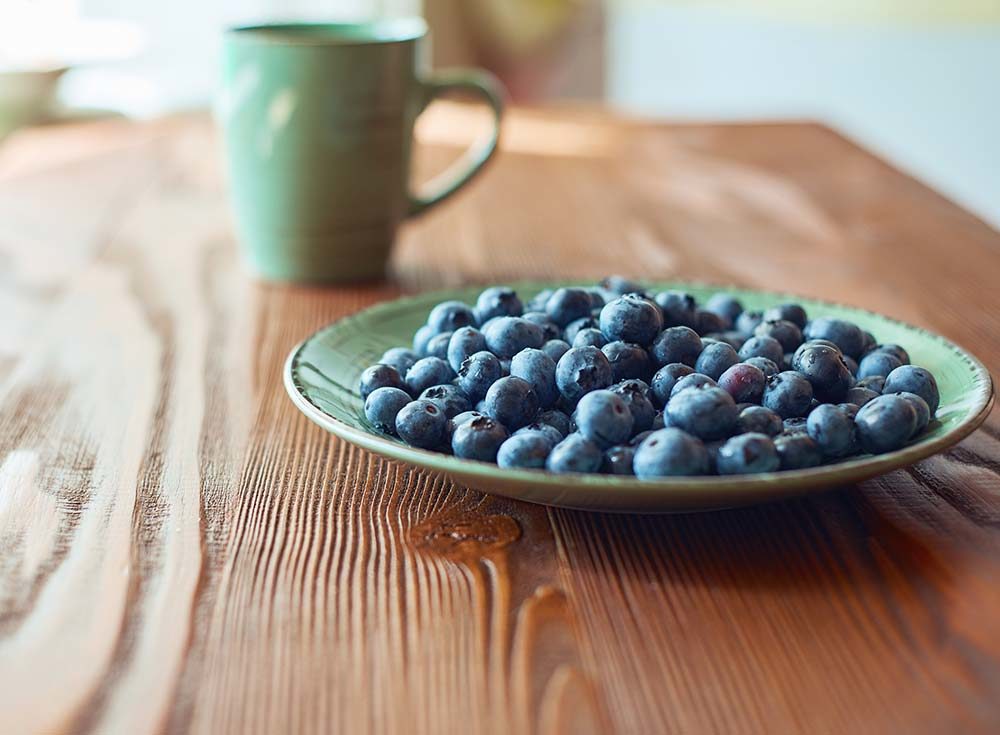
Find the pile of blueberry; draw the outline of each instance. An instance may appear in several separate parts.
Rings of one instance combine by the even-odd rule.
[[[664,476],[755,473],[808,468],[864,452],[882,453],[898,449],[924,431],[938,408],[939,393],[933,374],[910,364],[907,352],[896,344],[878,344],[872,334],[847,321],[823,316],[810,320],[802,306],[790,302],[761,311],[747,311],[734,296],[718,292],[701,307],[690,294],[680,291],[646,292],[640,285],[620,277],[609,277],[594,288],[563,288],[538,294],[525,305],[509,287],[491,287],[482,292],[474,306],[451,300],[436,305],[414,337],[413,348],[392,348],[360,376],[360,391],[369,423],[411,445],[512,468],[536,468],[559,472],[607,473],[652,478]]]

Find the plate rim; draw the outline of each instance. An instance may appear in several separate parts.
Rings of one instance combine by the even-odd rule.
[[[289,351],[282,371],[284,387],[294,405],[310,420],[341,439],[383,456],[421,468],[461,477],[465,483],[474,478],[481,478],[492,488],[496,481],[558,487],[574,482],[577,492],[603,492],[617,489],[653,495],[682,489],[724,493],[750,493],[770,489],[776,497],[787,496],[793,489],[803,493],[872,478],[927,458],[965,439],[985,421],[995,402],[994,380],[986,366],[972,354],[948,338],[904,321],[861,307],[790,293],[694,281],[655,281],[656,287],[677,288],[689,287],[723,289],[779,298],[799,299],[867,314],[918,332],[949,349],[972,367],[977,388],[968,414],[963,420],[940,437],[916,443],[882,455],[865,455],[859,458],[813,468],[734,476],[683,476],[641,480],[632,476],[574,473],[554,473],[543,470],[521,469],[501,469],[492,463],[464,459],[402,444],[396,440],[358,429],[327,413],[310,401],[296,386],[294,378],[297,359],[303,348],[320,334],[361,316],[422,302],[437,295],[453,295],[455,290],[476,288],[478,284],[468,284],[447,289],[437,289],[379,302],[344,315],[312,332]],[[505,284],[516,290],[580,285],[578,281],[516,281]],[[490,489],[493,494],[506,494]]]

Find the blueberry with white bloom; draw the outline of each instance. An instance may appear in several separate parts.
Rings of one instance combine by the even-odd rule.
[[[940,400],[939,390],[935,378],[931,372],[923,368],[907,364],[897,368],[887,375],[882,394],[905,392],[913,393],[924,399],[928,406],[931,418],[935,416]]]
[[[406,390],[407,386],[396,369],[388,365],[376,364],[365,369],[359,379],[359,392],[363,400],[377,388],[390,387]]]
[[[609,387],[612,382],[612,371],[610,363],[602,351],[595,347],[581,347],[569,349],[558,362],[556,369],[556,381],[560,394],[573,404],[588,392]]]
[[[520,469],[543,469],[553,448],[552,440],[543,433],[535,431],[512,436],[500,446],[497,456],[497,463],[501,468]]]
[[[739,358],[735,349],[729,344],[722,342],[706,344],[698,357],[694,366],[695,371],[708,376],[714,380],[718,380],[721,375],[731,367],[739,362]]]
[[[819,466],[823,460],[823,455],[817,443],[805,432],[781,435],[774,439],[774,446],[779,458],[779,466],[781,470],[796,470]]]
[[[483,333],[487,347],[492,352],[501,358],[511,358],[523,349],[530,348],[540,348],[545,341],[543,331],[541,327],[520,317],[500,317],[492,319],[484,328]]]
[[[545,306],[545,311],[556,324],[563,327],[578,319],[590,316],[592,307],[591,297],[587,291],[581,288],[559,288],[549,298]]]
[[[555,375],[556,371],[556,362],[541,350],[528,348],[518,353],[511,360],[510,375],[524,379],[530,383],[538,398],[539,405],[543,408],[548,408],[553,405],[559,396],[559,391],[556,385]]]
[[[562,337],[562,330],[543,312],[532,311],[524,313],[521,318],[536,324],[542,329],[545,340],[558,339]]]
[[[709,298],[705,305],[705,310],[712,312],[720,316],[728,323],[732,325],[743,311],[742,303],[734,296],[730,294],[721,292],[715,294]]]
[[[639,379],[628,379],[611,386],[610,390],[621,397],[628,406],[633,417],[633,433],[641,432],[652,428],[657,412],[652,400],[652,392],[648,385]]]
[[[844,320],[828,317],[820,317],[809,322],[802,332],[806,339],[826,339],[836,344],[843,353],[855,359],[860,357],[867,342],[864,333],[857,325]]]
[[[792,352],[803,342],[803,331],[794,323],[787,320],[765,320],[754,329],[754,336],[764,336],[771,337],[780,343],[785,353]]]
[[[571,347],[570,344],[561,339],[551,339],[544,343],[541,349],[556,363]]]
[[[673,428],[665,428],[651,433],[636,449],[633,461],[634,474],[641,479],[652,479],[671,476],[688,476],[706,474],[709,468],[708,453],[703,443],[695,437],[679,429]]]
[[[629,379],[648,380],[652,371],[652,361],[647,351],[638,344],[619,341],[606,343],[601,348],[611,364],[613,377],[616,382]]]
[[[895,355],[889,352],[876,349],[863,356],[858,365],[858,369],[856,374],[859,379],[874,376],[886,376],[895,369],[903,364],[901,360]]]
[[[773,437],[783,433],[783,422],[780,416],[773,411],[762,406],[752,405],[743,408],[739,414],[736,429],[738,433],[761,433]]]
[[[650,351],[656,365],[661,366],[673,363],[682,363],[693,367],[703,348],[701,337],[691,328],[684,326],[678,326],[665,329],[653,341]]]
[[[495,286],[486,289],[479,295],[475,309],[479,323],[484,323],[490,318],[502,316],[521,316],[523,312],[523,306],[515,291],[507,287],[501,286]]]
[[[901,448],[913,435],[917,428],[918,416],[910,401],[900,396],[892,394],[883,394],[861,407],[855,418],[858,436],[864,450],[874,454],[884,453]]]
[[[661,309],[663,313],[664,327],[682,326],[693,328],[697,325],[697,302],[693,296],[685,292],[669,290],[658,293],[654,296],[654,301]]]
[[[473,327],[462,327],[452,333],[447,347],[446,356],[450,366],[457,373],[465,359],[474,354],[487,349],[485,338],[479,330]]]
[[[509,376],[500,379],[493,384],[486,393],[485,402],[485,411],[490,417],[499,422],[510,430],[514,430],[531,422],[538,409],[538,398],[530,383],[523,379],[513,376]]]
[[[833,404],[823,404],[810,413],[807,419],[807,433],[819,446],[825,457],[834,459],[844,457],[857,452],[857,441],[855,425],[853,418],[848,412]]]
[[[627,294],[616,299],[603,307],[600,316],[600,329],[609,341],[619,341],[648,346],[663,328],[663,312],[651,301],[637,294]]]
[[[451,444],[454,455],[459,458],[476,460],[488,462],[495,462],[499,448],[508,438],[508,432],[500,423],[488,417],[477,417],[456,426],[452,437]]]
[[[738,355],[741,360],[745,361],[753,357],[762,357],[770,360],[776,364],[780,364],[783,360],[784,352],[781,343],[772,337],[768,336],[750,336],[743,344],[739,350]]]
[[[746,433],[728,439],[718,450],[716,457],[716,470],[721,475],[752,474],[776,471],[781,463],[772,438],[762,433]]]
[[[716,387],[717,383],[711,378],[705,375],[698,373],[694,373],[679,378],[674,384],[668,397],[668,402],[684,390],[708,387]]]
[[[411,349],[400,347],[396,347],[386,350],[378,361],[378,363],[388,365],[395,368],[402,378],[412,365],[419,360],[421,356]]]
[[[671,398],[667,406],[666,413],[672,426],[679,428],[694,436],[707,441],[723,438],[731,434],[737,424],[738,412],[735,402],[730,394],[718,387],[705,386],[698,388],[692,388],[681,391]]]
[[[407,389],[412,395],[417,396],[429,387],[450,383],[455,377],[455,373],[446,361],[438,357],[431,356],[423,358],[413,365],[408,372],[405,381]]]
[[[812,387],[808,380],[797,372],[785,371],[772,376],[767,379],[761,404],[774,411],[783,418],[788,418],[804,416],[810,407],[813,397]]]
[[[479,323],[473,310],[467,305],[459,301],[445,301],[435,306],[429,314],[427,324],[435,334],[450,331],[452,332],[463,326],[475,326]]]
[[[609,390],[599,390],[588,393],[581,398],[575,413],[575,419],[579,431],[582,435],[603,447],[607,447],[625,442],[631,437],[634,420],[631,410],[622,397]]]
[[[502,377],[502,370],[499,358],[487,351],[481,351],[470,356],[464,360],[458,371],[457,381],[460,388],[471,400],[477,401],[483,398],[491,385]]]
[[[425,389],[418,398],[434,403],[445,413],[446,417],[451,418],[461,413],[471,410],[469,400],[459,388],[452,384],[442,384]]]
[[[403,407],[396,416],[395,426],[397,435],[408,444],[419,448],[432,449],[440,446],[445,437],[448,420],[443,412],[435,404],[425,400],[415,400]]]
[[[807,314],[804,308],[800,305],[796,303],[784,303],[769,308],[763,312],[763,320],[777,321],[782,320],[792,322],[801,329],[804,329],[807,323]]]
[[[547,459],[546,468],[551,471],[561,473],[573,472],[578,473],[594,473],[600,469],[603,459],[603,452],[598,444],[579,433],[573,433],[553,448]]]
[[[396,418],[400,410],[412,401],[411,396],[403,390],[393,387],[381,387],[372,391],[366,398],[364,409],[367,420],[379,430],[388,433],[394,434]]]

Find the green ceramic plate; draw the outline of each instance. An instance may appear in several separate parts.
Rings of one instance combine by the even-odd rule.
[[[448,298],[474,303],[480,286],[424,294],[377,305],[326,326],[292,350],[285,368],[285,386],[295,405],[315,423],[346,440],[376,453],[450,476],[458,484],[522,500],[564,507],[621,511],[666,512],[702,510],[767,501],[870,478],[913,463],[957,443],[983,422],[993,401],[993,389],[989,373],[978,360],[948,340],[925,331],[864,310],[780,294],[726,288],[740,298],[747,309],[759,309],[792,299],[804,305],[812,317],[824,315],[846,318],[871,331],[880,342],[898,343],[907,349],[914,363],[930,369],[938,379],[941,396],[937,419],[920,439],[899,451],[879,456],[863,456],[813,469],[746,476],[677,478],[649,481],[600,475],[563,475],[531,470],[501,470],[497,466],[412,448],[377,432],[364,418],[362,401],[356,389],[359,374],[389,347],[411,344],[412,336],[435,304]],[[654,288],[682,288],[703,300],[720,287],[671,282]],[[521,283],[513,286],[525,300],[544,288],[562,284]]]

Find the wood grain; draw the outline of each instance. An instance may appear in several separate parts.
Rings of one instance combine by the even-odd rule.
[[[206,118],[182,117],[144,124],[113,122],[23,130],[0,146],[0,606],[0,733],[469,733],[775,733],[996,732],[1000,719],[1000,419],[946,454],[869,483],[794,501],[703,515],[652,517],[569,512],[491,498],[337,442],[299,415],[280,388],[281,361],[294,343],[333,318],[411,288],[532,277],[679,277],[794,290],[882,311],[943,333],[970,348],[996,373],[1000,362],[1000,234],[825,127],[810,124],[664,125],[613,118],[597,111],[518,110],[508,120],[504,150],[492,170],[453,203],[406,227],[397,246],[392,282],[340,290],[257,284],[242,273],[218,171],[216,139]],[[440,169],[456,154],[478,119],[466,108],[442,105],[421,121],[420,175]]]

